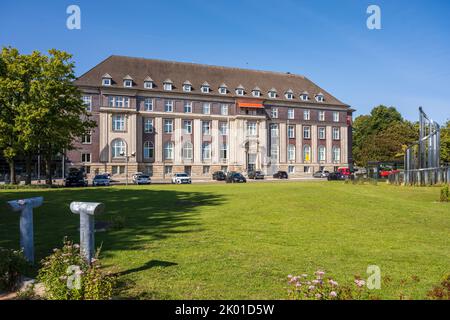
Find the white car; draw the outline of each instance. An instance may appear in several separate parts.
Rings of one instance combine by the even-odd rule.
[[[191,184],[191,178],[188,174],[184,173],[176,173],[172,178],[172,183],[175,184]]]
[[[134,183],[138,185],[143,184],[149,184],[151,183],[151,179],[149,175],[141,174],[137,175],[136,176],[133,181],[134,181]]]

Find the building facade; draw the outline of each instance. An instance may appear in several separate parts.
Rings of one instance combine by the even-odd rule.
[[[119,178],[135,172],[145,172],[156,178],[169,178],[173,173],[185,172],[191,174],[193,178],[209,178],[213,172],[218,170],[247,172],[253,170],[263,170],[267,175],[282,169],[293,176],[309,175],[320,169],[331,170],[352,164],[351,147],[351,133],[352,109],[304,77],[293,74],[251,70],[118,56],[111,56],[77,79],[74,83],[83,91],[83,99],[97,126],[92,132],[76,141],[76,149],[67,153],[68,165],[84,166],[89,175],[108,172]]]

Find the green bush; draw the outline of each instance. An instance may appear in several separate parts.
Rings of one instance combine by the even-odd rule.
[[[113,289],[116,281],[114,276],[103,271],[97,254],[90,265],[84,260],[80,253],[80,248],[78,244],[65,240],[62,249],[54,249],[54,253],[46,258],[42,262],[42,267],[39,271],[37,280],[45,285],[45,294],[46,298],[54,300],[103,300],[111,298]]]
[[[442,187],[440,191],[440,201],[443,202],[448,202],[449,200],[449,187],[450,186],[446,185]]]
[[[0,248],[0,290],[11,291],[16,289],[21,276],[26,274],[30,271],[31,267],[25,258],[22,251]]]

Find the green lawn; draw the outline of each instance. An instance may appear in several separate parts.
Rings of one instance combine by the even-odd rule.
[[[17,191],[0,190],[0,246],[18,248],[18,216],[7,209],[5,200],[44,195],[45,204],[35,211],[35,241],[38,260],[50,253],[54,247],[59,246],[66,235],[77,241],[79,217],[70,213],[69,201],[98,201],[106,203],[106,213],[97,219],[110,220],[115,216],[125,217],[124,229],[95,234],[97,245],[103,243],[102,256],[105,266],[121,273],[119,297],[161,299],[286,299],[286,278],[288,274],[310,273],[321,267],[339,282],[351,282],[355,273],[365,277],[368,264],[378,265],[385,279],[392,279],[376,294],[382,298],[398,298],[400,292],[411,298],[424,298],[428,290],[450,271],[450,204],[437,203],[440,188],[415,188],[380,185],[355,185],[338,182],[279,182],[275,183],[250,183],[239,185],[212,184],[139,186],[79,189],[64,189]],[[418,276],[419,282],[411,280],[410,276]],[[402,279],[408,280],[401,286]]]

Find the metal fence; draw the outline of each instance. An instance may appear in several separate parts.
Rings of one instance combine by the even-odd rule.
[[[399,172],[392,174],[388,175],[388,180],[390,184],[403,185],[419,186],[423,186],[439,184],[450,184],[450,167],[446,166],[444,167],[407,170],[403,172]]]

